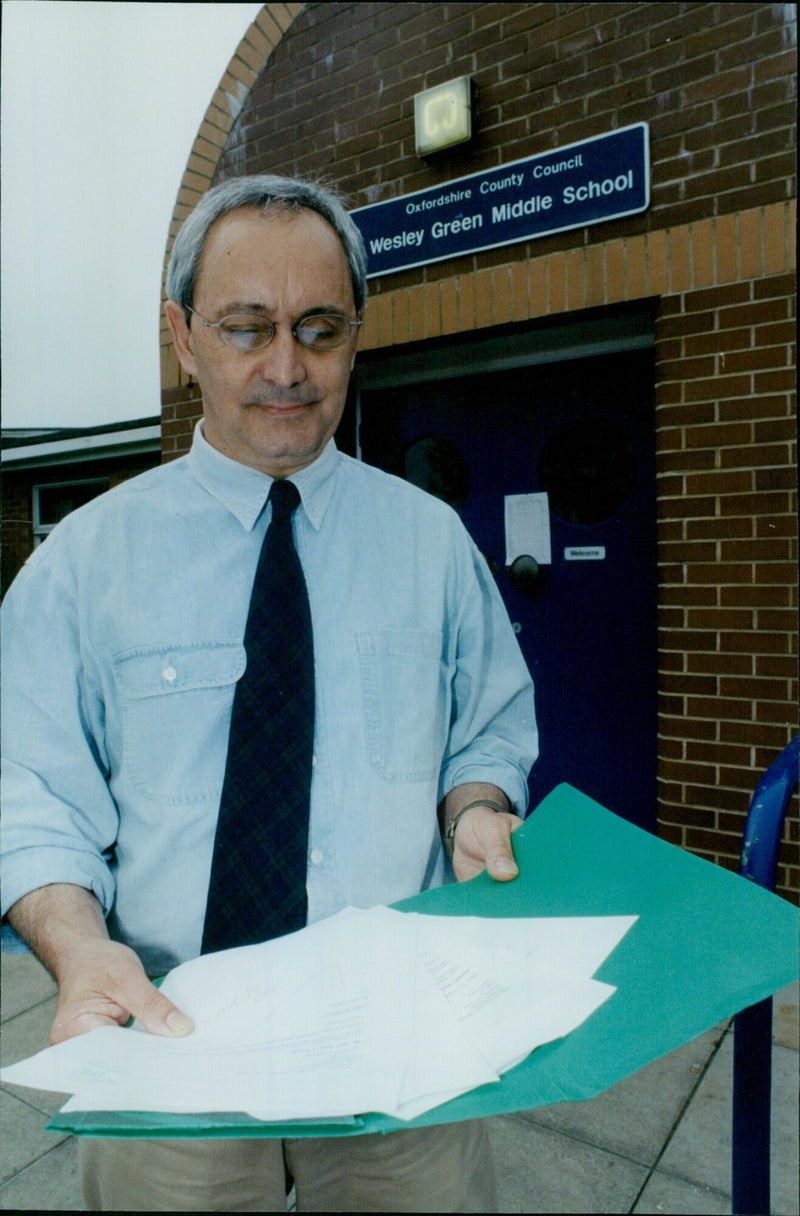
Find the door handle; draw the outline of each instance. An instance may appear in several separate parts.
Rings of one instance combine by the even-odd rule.
[[[514,589],[524,594],[533,594],[541,589],[543,573],[539,564],[532,556],[524,554],[518,556],[511,564],[509,568],[509,578]]]

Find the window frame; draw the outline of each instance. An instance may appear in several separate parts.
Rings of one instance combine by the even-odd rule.
[[[46,538],[60,520],[50,523],[42,522],[41,509],[41,491],[85,485],[98,485],[97,495],[92,495],[92,499],[110,488],[110,480],[108,476],[99,477],[77,478],[41,483],[37,483],[32,486],[32,531],[33,549],[37,548]]]

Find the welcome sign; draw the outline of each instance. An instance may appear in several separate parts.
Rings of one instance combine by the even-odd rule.
[[[646,210],[649,205],[649,145],[647,124],[641,123],[601,136],[404,196],[350,212],[364,239],[368,256],[368,277],[372,277],[501,246],[628,216]]]

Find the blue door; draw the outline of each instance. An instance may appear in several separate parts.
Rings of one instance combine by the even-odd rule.
[[[359,437],[363,460],[406,477],[453,504],[492,569],[535,683],[541,754],[530,778],[532,808],[559,782],[567,781],[627,819],[651,830],[655,829],[657,708],[654,366],[650,348],[483,373],[443,377],[362,392]],[[548,494],[551,563],[506,560],[505,497],[543,492]]]

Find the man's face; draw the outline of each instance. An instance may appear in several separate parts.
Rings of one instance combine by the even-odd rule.
[[[307,350],[292,335],[291,324],[314,313],[338,313],[356,321],[351,278],[344,250],[335,232],[321,216],[309,210],[263,212],[242,208],[222,217],[210,229],[201,260],[193,306],[207,321],[216,322],[231,314],[260,314],[279,324],[269,346],[247,353],[226,347],[216,329],[205,327],[195,315],[188,327],[181,308],[170,300],[166,308],[181,365],[199,381],[203,400],[203,434],[209,443],[233,459],[277,477],[286,477],[317,459],[341,419],[356,349],[358,328],[343,345],[325,352]]]

